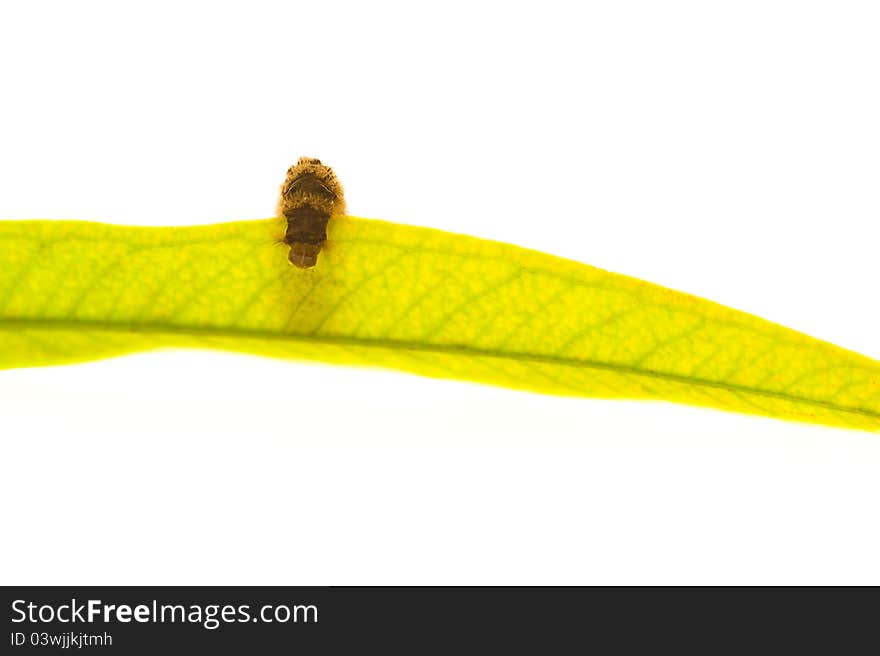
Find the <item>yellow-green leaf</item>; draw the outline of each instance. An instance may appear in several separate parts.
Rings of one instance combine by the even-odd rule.
[[[514,246],[421,228],[344,216],[331,222],[330,239],[314,270],[301,270],[288,265],[280,218],[205,226],[145,228],[62,221],[0,222],[0,368],[59,364],[161,347],[209,347],[274,356],[389,367],[437,377],[464,379],[555,394],[612,398],[659,399],[861,429],[880,430],[880,362],[733,309],[632,278]]]

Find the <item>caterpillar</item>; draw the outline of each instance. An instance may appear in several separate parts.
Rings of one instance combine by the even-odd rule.
[[[281,188],[281,195],[277,210],[288,222],[283,242],[290,246],[288,258],[291,264],[304,269],[315,267],[318,256],[327,238],[326,229],[330,216],[345,214],[345,204],[342,187],[332,169],[314,158],[302,157],[288,169],[286,179]]]

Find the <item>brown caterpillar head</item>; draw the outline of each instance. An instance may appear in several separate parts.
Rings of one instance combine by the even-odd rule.
[[[313,244],[301,242],[291,244],[288,257],[291,264],[304,269],[316,266],[318,254],[321,249],[321,244]]]

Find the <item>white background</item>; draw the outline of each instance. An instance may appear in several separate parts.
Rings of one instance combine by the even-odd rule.
[[[85,218],[131,224],[193,224],[271,216],[286,167],[301,155],[318,156],[338,170],[352,214],[464,232],[536,248],[711,298],[878,358],[880,351],[878,236],[880,232],[880,12],[873,2],[736,2],[195,3],[35,2],[0,4],[0,218]],[[389,372],[277,361],[212,352],[163,352],[66,367],[0,372],[0,583],[100,584],[880,583],[880,436],[664,404],[556,398]]]

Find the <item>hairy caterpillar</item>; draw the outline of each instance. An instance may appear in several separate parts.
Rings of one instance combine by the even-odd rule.
[[[314,158],[301,157],[287,172],[287,177],[281,188],[281,195],[277,211],[287,219],[287,226],[284,242],[290,246],[289,261],[294,265],[303,269],[315,266],[318,255],[327,237],[326,230],[327,224],[331,216],[345,213],[345,204],[342,187],[332,170]]]

